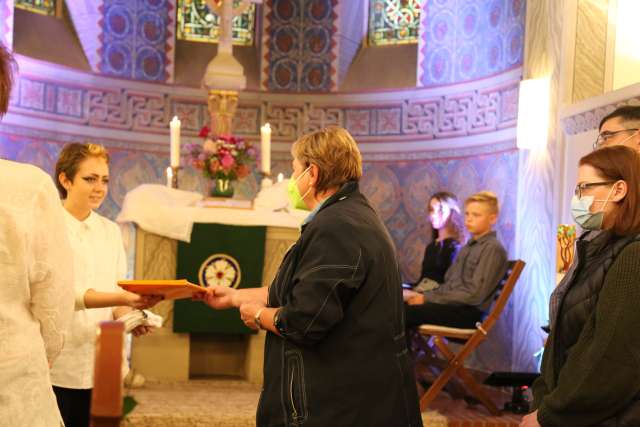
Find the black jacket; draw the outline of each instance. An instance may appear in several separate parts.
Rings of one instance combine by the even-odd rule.
[[[583,236],[577,243],[577,264],[570,275],[558,287],[563,292],[545,349],[541,375],[533,386],[534,408],[538,410],[538,420],[542,427],[636,427],[640,426],[640,372],[640,348],[636,346],[640,341],[635,338],[640,316],[637,305],[640,300],[639,265],[637,256],[639,245],[635,236],[617,237],[606,231],[601,231],[591,241]],[[627,268],[627,258],[632,267]]]
[[[359,190],[357,182],[349,182],[325,202],[312,220],[303,227],[300,238],[287,253],[270,288],[268,306],[281,308],[277,325],[284,337],[268,332],[265,345],[264,386],[257,412],[257,426],[262,427],[288,426],[327,427],[354,426],[381,427],[422,426],[414,377],[404,335],[404,326],[401,281],[392,240],[380,219]]]
[[[440,242],[434,240],[427,245],[423,259],[420,279],[414,285],[419,284],[422,279],[427,278],[435,281],[441,284],[445,282],[445,273],[452,264],[460,248],[460,243],[456,240],[452,238],[447,238]]]

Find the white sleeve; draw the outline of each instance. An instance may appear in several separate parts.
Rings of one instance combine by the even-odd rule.
[[[127,258],[122,237],[122,231],[117,224],[113,224],[116,245],[115,250],[117,252],[116,263],[116,280],[127,280]],[[123,291],[115,282],[114,284],[116,291]]]
[[[31,231],[29,235],[29,279],[31,295],[31,311],[40,324],[40,328],[49,362],[53,362],[63,347],[65,334],[71,320],[74,308],[73,257],[71,253],[61,204],[52,181],[48,178],[40,186],[34,197],[31,212]]]

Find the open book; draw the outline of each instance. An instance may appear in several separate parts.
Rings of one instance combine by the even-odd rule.
[[[118,281],[118,285],[125,290],[141,295],[163,295],[165,300],[169,300],[191,298],[196,294],[205,292],[205,288],[191,283],[184,279],[178,280],[124,280]]]

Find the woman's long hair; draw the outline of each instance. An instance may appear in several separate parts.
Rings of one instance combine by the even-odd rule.
[[[463,219],[457,198],[454,194],[444,191],[437,192],[432,195],[429,200],[429,206],[433,200],[436,200],[442,204],[446,204],[450,209],[450,214],[446,222],[445,227],[451,227],[453,232],[453,238],[459,243],[463,238]],[[432,227],[432,241],[436,241],[439,236],[438,230]]]

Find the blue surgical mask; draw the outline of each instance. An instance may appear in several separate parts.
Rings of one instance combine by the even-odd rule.
[[[571,212],[574,219],[579,226],[586,230],[598,230],[602,228],[604,217],[604,210],[613,189],[612,187],[606,200],[595,200],[594,196],[582,196],[582,198],[578,198],[575,194],[571,201]],[[604,204],[601,210],[597,212],[591,212],[590,209],[592,205],[595,201],[604,202]]]

